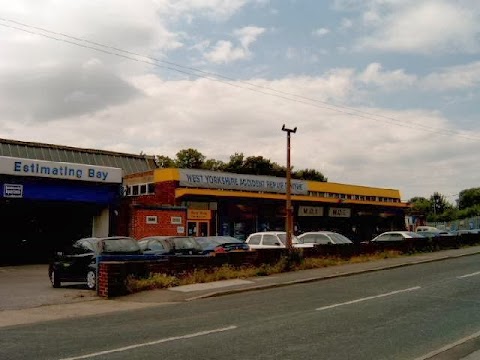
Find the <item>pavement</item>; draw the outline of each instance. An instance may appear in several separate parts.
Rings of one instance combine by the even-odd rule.
[[[265,277],[219,281],[211,283],[188,285],[167,289],[146,291],[122,297],[111,299],[104,299],[93,296],[87,296],[70,303],[62,303],[0,311],[0,327],[3,327],[88,316],[124,311],[191,301],[211,297],[219,296],[248,291],[256,291],[278,287],[325,280],[338,277],[342,277],[424,263],[480,254],[480,246],[457,249],[380,260],[361,263],[340,265],[323,268],[284,273]]]

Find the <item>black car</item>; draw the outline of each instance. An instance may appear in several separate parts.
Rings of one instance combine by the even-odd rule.
[[[205,236],[203,237],[195,237],[196,241],[199,243],[203,250],[204,254],[210,254],[223,253],[243,251],[250,251],[249,245],[242,241],[230,236]]]
[[[149,236],[151,237],[146,237],[139,240],[139,244],[144,254],[165,255],[202,255],[203,249],[195,239],[195,238],[187,236]]]
[[[86,282],[88,289],[96,289],[96,257],[102,255],[140,255],[142,252],[136,240],[129,237],[113,237],[93,238],[85,238],[75,241],[72,246],[62,252],[58,252],[49,266],[49,277],[53,287],[57,288],[61,286],[61,282]]]

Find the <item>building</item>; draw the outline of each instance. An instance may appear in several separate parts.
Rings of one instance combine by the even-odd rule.
[[[235,174],[193,169],[157,169],[147,172],[124,176],[130,223],[128,232],[135,238],[154,234],[203,235],[230,235],[242,239],[252,232],[268,230],[285,230],[286,180],[278,177]],[[385,230],[405,228],[405,211],[409,204],[401,202],[400,192],[396,190],[334,183],[297,180],[292,180],[292,202],[294,218],[294,227],[297,233],[321,229],[336,230],[356,240],[371,239],[373,235]]]
[[[116,232],[118,212],[122,195],[122,179],[124,175],[151,170],[156,167],[153,157],[55,145],[0,139],[0,216],[2,223],[0,234],[2,241],[2,253],[0,262],[14,261],[16,256],[28,256],[33,255],[38,259],[45,258],[52,250],[83,236],[106,236]]]
[[[0,139],[0,208],[2,249],[0,263],[11,262],[25,258],[37,261],[45,260],[53,251],[71,243],[80,237],[118,235],[128,235],[138,238],[149,235],[230,235],[243,239],[252,232],[285,228],[286,181],[282,178],[228,173],[194,169],[158,169],[153,156],[138,155],[65,146]],[[323,229],[336,230],[357,240],[370,239],[374,233],[386,230],[403,228],[405,224],[404,215],[407,204],[401,202],[399,190],[312,181],[292,180],[292,200],[296,232]]]

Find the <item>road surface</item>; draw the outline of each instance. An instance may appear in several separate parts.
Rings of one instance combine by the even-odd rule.
[[[132,311],[9,327],[0,328],[0,359],[260,359],[423,359],[425,355],[480,331],[480,255],[460,258],[317,282],[193,301],[188,303],[168,304]]]

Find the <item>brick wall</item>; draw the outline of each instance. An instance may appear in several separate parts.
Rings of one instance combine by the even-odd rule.
[[[97,278],[98,284],[97,292],[98,296],[103,297],[111,297],[115,296],[124,295],[126,292],[124,281],[125,279],[124,272],[125,265],[121,262],[103,262],[99,264],[99,269]]]
[[[147,236],[164,235],[186,235],[186,209],[160,209],[132,208],[131,213],[130,230],[129,232],[132,237],[139,239]],[[179,218],[181,219],[181,223],[176,223],[172,224],[172,217]],[[151,218],[152,221],[155,216],[158,223],[147,223],[147,218]],[[183,229],[183,234],[178,232]]]

